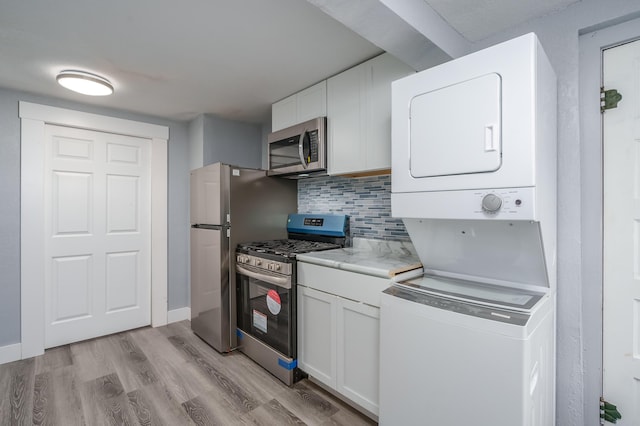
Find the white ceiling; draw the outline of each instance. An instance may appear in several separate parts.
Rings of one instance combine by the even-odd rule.
[[[0,87],[12,89],[179,120],[189,120],[200,114],[208,113],[231,119],[259,123],[269,121],[271,103],[378,54],[383,50],[332,18],[310,2],[299,0],[108,0],[32,0],[26,1],[0,0]],[[473,41],[532,18],[558,10],[576,1],[570,0],[424,0],[460,34]],[[108,97],[92,98],[70,92],[56,84],[55,75],[63,69],[79,69],[100,74],[114,83],[115,94]],[[369,25],[385,33],[385,22],[376,22]],[[370,37],[375,42],[389,37]],[[415,28],[408,32],[415,39]],[[346,8],[350,1],[340,0]],[[396,46],[403,40],[392,40]],[[377,4],[379,0],[365,0]]]
[[[430,6],[464,37],[471,42],[476,42],[491,35],[532,19],[557,12],[581,0],[537,0],[533,1],[525,0],[423,0]]]

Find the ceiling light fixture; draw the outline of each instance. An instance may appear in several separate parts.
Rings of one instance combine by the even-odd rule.
[[[66,88],[79,93],[92,96],[104,96],[112,94],[114,91],[113,87],[107,79],[97,75],[83,71],[73,70],[64,70],[59,73],[56,78],[59,84]]]

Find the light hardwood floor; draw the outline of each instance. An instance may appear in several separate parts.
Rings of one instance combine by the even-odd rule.
[[[0,425],[184,425],[188,424],[209,425],[368,425],[376,424],[307,380],[303,380],[289,388],[241,353],[219,354],[191,332],[188,320],[158,328],[144,328],[47,350],[42,356],[0,365]]]

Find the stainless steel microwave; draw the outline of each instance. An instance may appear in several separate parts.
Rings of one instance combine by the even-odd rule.
[[[268,175],[295,178],[299,178],[322,175],[326,174],[326,117],[320,117],[268,134]]]

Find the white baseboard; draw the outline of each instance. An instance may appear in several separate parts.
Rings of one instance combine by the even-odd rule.
[[[3,364],[15,361],[21,359],[22,352],[21,347],[21,342],[16,344],[9,345],[0,347],[0,364]]]
[[[190,307],[183,307],[185,308],[180,308],[168,311],[168,318],[167,316],[168,323],[172,323],[177,322],[184,320],[191,320],[191,312]]]

